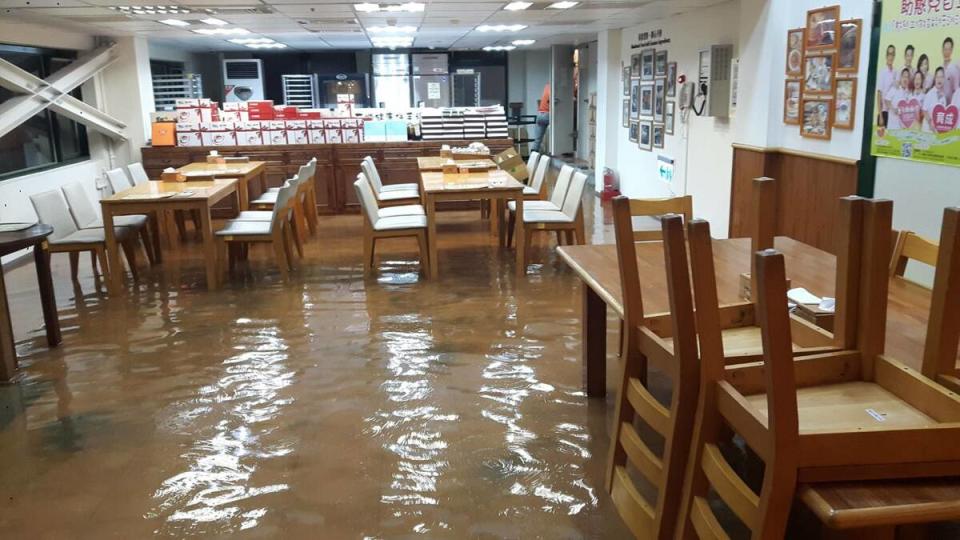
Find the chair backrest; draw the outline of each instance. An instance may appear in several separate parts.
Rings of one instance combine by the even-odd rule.
[[[632,311],[624,316],[625,328],[631,331],[618,400],[607,473],[607,485],[616,508],[635,536],[642,538],[673,538],[681,505],[684,481],[699,387],[699,365],[689,271],[682,218],[673,214],[663,220],[664,250],[670,308],[671,339],[654,337],[641,340],[640,333],[649,331],[638,327],[643,323],[642,312]],[[670,363],[663,371],[672,381],[670,402],[666,407],[650,393],[644,382],[646,373],[644,366],[647,357]],[[623,268],[627,256],[636,270],[636,256],[629,216],[629,200],[624,197],[614,201],[615,211],[620,214],[618,232],[618,249],[625,248],[626,253],[618,253]],[[627,471],[628,461],[656,490],[656,501],[650,501],[634,483]],[[658,437],[642,437],[634,427],[636,416],[663,438],[662,453],[658,454],[648,441]],[[623,288],[639,295],[639,279],[633,286]],[[666,347],[667,341],[672,341],[672,350]]]
[[[369,181],[363,173],[359,173],[357,181],[354,184],[361,207],[366,216],[368,222],[371,227],[375,226],[379,218],[379,208],[377,200]]]
[[[50,225],[55,229],[49,239],[56,240],[65,237],[77,231],[78,227],[71,214],[67,203],[62,194],[61,190],[57,189],[35,194],[30,196],[31,202],[41,223]]]
[[[383,189],[383,183],[372,157],[368,156],[361,161],[361,168],[366,178],[371,184],[377,196]]]
[[[553,191],[551,194],[549,201],[559,207],[561,207],[565,198],[566,194],[569,189],[573,174],[576,170],[575,168],[569,165],[564,165],[561,170],[555,183]]]
[[[940,382],[955,392],[960,392],[960,380],[957,375],[956,363],[958,347],[960,343],[960,319],[957,315],[957,307],[960,303],[960,208],[951,207],[944,210],[932,296],[922,367],[923,375]]]
[[[75,182],[62,187],[63,194],[65,197],[72,215],[76,224],[80,228],[84,228],[89,227],[100,222],[100,215],[93,203],[92,204],[81,182]]]
[[[575,219],[580,208],[587,178],[587,173],[580,171],[576,171],[573,175],[570,186],[565,196],[562,206],[562,212],[571,219]]]
[[[937,244],[910,231],[903,230],[897,234],[896,240],[890,264],[890,277],[903,277],[909,260],[915,260],[935,268],[938,256],[938,248]]]
[[[629,199],[629,211],[632,223],[633,218],[642,217],[657,217],[675,213],[683,217],[684,223],[692,220],[692,196],[687,195],[678,197],[654,199]],[[633,241],[654,241],[663,239],[661,229],[633,231]]]
[[[106,175],[107,179],[112,189],[115,194],[130,188],[132,186],[126,174],[122,168],[115,168],[117,169],[107,170]]]
[[[280,189],[273,207],[272,223],[273,227],[282,226],[284,220],[288,218],[291,212],[290,201],[293,196],[296,192],[297,186],[288,180]]]
[[[529,185],[535,190],[539,192],[541,191],[551,162],[550,156],[546,155],[541,155],[536,166],[535,170],[531,171],[532,177]]]
[[[536,151],[531,151],[528,156],[528,159],[526,163],[528,174],[532,176],[540,158],[541,154]]]
[[[147,183],[150,179],[145,170],[140,162],[135,162],[127,165],[127,171],[134,187],[140,185]]]

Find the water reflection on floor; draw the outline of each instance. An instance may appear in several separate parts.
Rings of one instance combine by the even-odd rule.
[[[107,299],[96,292],[87,265],[79,294],[68,283],[65,255],[54,257],[64,344],[54,351],[44,348],[31,266],[7,273],[22,369],[18,383],[0,387],[0,538],[206,537],[239,532],[248,537],[323,538],[618,538],[627,535],[601,487],[611,407],[602,401],[587,400],[581,389],[578,281],[556,256],[546,236],[534,250],[528,276],[517,282],[511,250],[499,250],[474,211],[440,214],[440,280],[420,280],[414,242],[384,241],[377,277],[364,281],[360,267],[360,216],[322,217],[322,232],[310,242],[305,263],[288,285],[281,282],[266,251],[251,251],[252,264],[220,291],[205,291],[200,254],[195,246],[169,257],[162,269],[144,270],[139,286],[124,298]],[[595,243],[609,233],[591,206],[587,222]]]

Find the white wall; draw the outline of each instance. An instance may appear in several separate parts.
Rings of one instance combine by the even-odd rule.
[[[621,38],[621,31],[616,29],[601,32],[598,36],[597,47],[597,90],[598,94],[597,113],[597,129],[596,156],[594,168],[598,175],[602,175],[604,167],[615,165],[617,161],[618,141],[621,134],[621,106],[623,98],[621,76],[622,71],[620,46]],[[593,185],[598,192],[603,190],[603,182],[598,179]]]
[[[178,62],[182,62],[187,73],[191,73],[196,72],[197,68],[195,55],[190,51],[165,44],[159,44],[155,42],[149,42],[148,46],[149,60],[156,60]]]
[[[674,136],[666,136],[664,149],[642,150],[628,140],[628,129],[621,126],[622,85],[620,91],[613,107],[608,102],[605,118],[619,126],[616,132],[615,170],[619,173],[622,193],[630,197],[663,197],[685,194],[693,195],[695,215],[710,221],[713,234],[718,237],[726,233],[728,226],[732,157],[731,145],[734,140],[730,119],[691,116],[683,123],[678,106]],[[619,62],[629,66],[631,54],[640,51],[630,47],[638,43],[638,33],[661,29],[671,43],[658,47],[668,50],[668,60],[678,62],[678,72],[693,77],[696,72],[699,49],[718,44],[733,44],[737,55],[739,16],[739,1],[733,0],[715,6],[625,29],[621,32]],[[675,175],[672,184],[662,183],[656,175],[658,154],[675,159]],[[608,71],[619,68],[608,61]]]
[[[550,51],[545,49],[534,49],[530,50],[516,50],[508,52],[508,102],[524,102],[523,114],[537,114],[537,100],[541,97],[544,85],[548,82],[550,75]]]

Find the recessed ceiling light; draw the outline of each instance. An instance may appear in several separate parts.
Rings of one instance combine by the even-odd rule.
[[[225,26],[229,24],[229,23],[220,19],[211,17],[200,20],[204,23],[208,25],[219,26]]]
[[[414,33],[418,30],[416,26],[372,26],[367,28],[367,32],[378,33]]]
[[[566,9],[574,7],[581,2],[575,1],[568,1],[564,0],[566,1],[561,1],[555,2],[547,6],[548,9]]]
[[[243,28],[236,27],[232,28],[219,28],[201,28],[192,31],[202,35],[246,35],[250,33],[249,31]]]
[[[394,49],[400,47],[411,47],[415,38],[408,36],[377,36],[370,39],[374,47],[379,47]]]
[[[235,38],[233,39],[227,40],[232,43],[244,45],[255,44],[275,43],[274,39],[266,38]]]
[[[506,5],[503,9],[510,11],[515,11],[524,10],[528,8],[532,5],[532,2],[520,1],[514,1]]]
[[[505,46],[489,46],[483,47],[483,50],[488,52],[493,51],[510,51],[516,49],[516,47],[511,45]]]
[[[400,4],[393,4],[381,6],[379,3],[362,3],[354,4],[355,11],[369,13],[378,12],[382,10],[389,12],[423,12],[425,7],[424,3],[416,2],[408,2]]]
[[[480,25],[475,29],[481,32],[516,32],[527,28],[527,25],[518,24],[513,25]]]
[[[157,21],[161,23],[172,26],[183,27],[190,26],[190,23],[187,21],[176,19],[164,19],[164,20]]]
[[[511,41],[512,45],[519,46],[531,45],[535,43],[536,41],[532,39],[519,39],[521,40],[517,40]]]
[[[379,4],[373,3],[361,3],[354,5],[355,10],[359,12],[376,12],[380,10]]]

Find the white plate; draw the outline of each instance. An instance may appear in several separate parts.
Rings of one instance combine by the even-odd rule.
[[[0,232],[14,232],[24,230],[29,228],[35,225],[37,223],[16,222],[11,223],[0,223]]]

